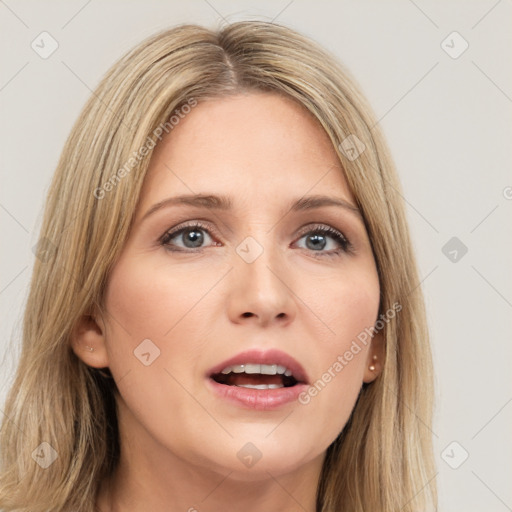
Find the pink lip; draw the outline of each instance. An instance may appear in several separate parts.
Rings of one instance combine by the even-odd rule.
[[[272,410],[291,402],[298,400],[299,395],[307,389],[309,380],[304,368],[291,356],[277,349],[266,350],[268,351],[250,350],[242,352],[210,369],[207,375],[207,386],[218,396],[238,406],[255,410]],[[219,373],[228,366],[246,364],[244,363],[263,364],[275,364],[284,366],[290,370],[298,382],[295,386],[273,389],[259,390],[221,384],[210,378],[213,374]]]
[[[276,389],[260,390],[226,385],[218,383],[212,379],[208,378],[207,385],[216,395],[226,400],[235,405],[249,409],[266,411],[276,409],[291,402],[298,401],[300,394],[307,390],[308,385],[302,383],[289,387],[285,387]]]

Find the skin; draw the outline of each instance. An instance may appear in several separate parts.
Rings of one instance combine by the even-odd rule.
[[[279,348],[301,362],[312,383],[317,381],[350,346],[360,332],[374,324],[378,317],[379,281],[368,235],[361,217],[349,210],[331,206],[298,212],[287,211],[291,201],[305,195],[320,194],[334,196],[356,205],[330,140],[313,117],[292,100],[270,93],[249,93],[199,103],[155,148],[127,243],[108,280],[104,312],[83,318],[73,337],[73,349],[86,364],[98,368],[109,367],[119,388],[118,404],[121,445],[120,466],[110,482],[104,482],[97,500],[101,512],[163,510],[211,512],[228,509],[233,502],[244,512],[315,510],[316,487],[327,447],[335,440],[349,418],[362,384],[374,380],[382,370],[383,341],[379,333],[306,406],[294,401],[272,411],[256,411],[236,406],[214,395],[205,385],[208,369],[246,349]],[[234,201],[233,211],[224,211],[180,205],[160,209],[142,221],[143,216],[154,204],[173,196],[192,193],[225,194]],[[171,243],[186,252],[171,252],[158,241],[168,230],[199,218],[207,227],[201,249],[194,249],[185,233],[174,237]],[[341,231],[352,245],[352,250],[331,257],[324,255],[342,246],[327,233],[325,248],[305,244],[315,235],[314,229],[301,229],[318,223]],[[263,253],[251,264],[240,257],[235,248],[249,235],[261,245]],[[147,367],[134,354],[134,350],[147,338],[160,350],[160,355]],[[249,469],[236,455],[250,441],[263,456]]]

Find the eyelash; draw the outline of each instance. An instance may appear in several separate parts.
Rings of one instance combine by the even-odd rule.
[[[340,256],[344,253],[351,253],[353,249],[352,245],[345,235],[332,227],[323,225],[316,225],[312,226],[308,226],[307,231],[303,231],[300,236],[299,240],[306,235],[317,234],[328,235],[336,241],[341,247],[338,249],[327,252],[323,251],[315,251],[311,250],[316,257],[333,257]],[[205,247],[194,249],[181,249],[172,248],[169,241],[187,230],[198,230],[205,231],[211,236],[210,227],[198,221],[195,221],[189,224],[181,226],[171,231],[167,231],[159,240],[160,245],[164,246],[166,250],[172,252],[193,253],[202,251]]]

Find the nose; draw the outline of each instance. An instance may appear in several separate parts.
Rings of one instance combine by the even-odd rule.
[[[253,240],[252,251],[262,252],[253,261],[245,256],[243,249],[233,254],[233,270],[230,274],[230,288],[227,301],[227,310],[230,320],[234,323],[252,323],[264,327],[273,323],[284,326],[292,322],[297,314],[296,298],[291,288],[290,273],[286,271],[284,262],[277,252],[267,247],[255,248]]]

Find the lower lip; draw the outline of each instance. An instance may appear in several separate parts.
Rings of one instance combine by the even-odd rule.
[[[216,395],[235,405],[254,410],[273,410],[298,400],[299,395],[309,387],[305,384],[297,384],[293,386],[274,389],[268,389],[260,390],[222,384],[218,383],[212,379],[208,378],[208,385]]]

